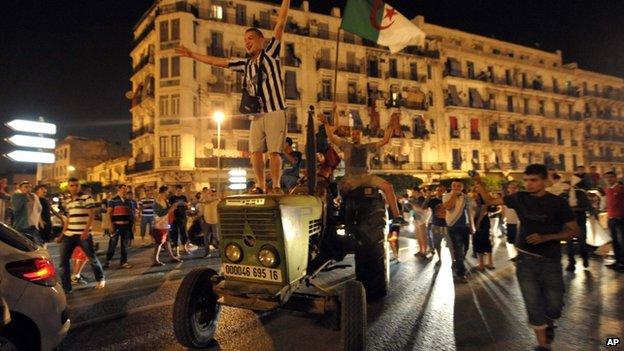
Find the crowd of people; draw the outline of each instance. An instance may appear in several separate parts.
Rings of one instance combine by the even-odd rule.
[[[414,188],[399,201],[404,219],[412,222],[418,244],[418,251],[415,256],[426,261],[438,256],[437,267],[441,264],[441,243],[444,239],[450,252],[454,280],[459,283],[468,283],[465,259],[471,246],[476,263],[473,269],[479,271],[495,269],[493,257],[493,243],[495,238],[502,238],[509,258],[516,266],[516,274],[525,303],[531,328],[535,331],[539,346],[536,350],[548,350],[555,334],[555,320],[561,316],[564,290],[561,242],[566,241],[567,263],[565,270],[573,273],[576,269],[576,257],[578,251],[584,268],[589,268],[590,253],[598,248],[588,244],[588,231],[608,230],[614,261],[605,260],[605,265],[617,272],[624,272],[622,240],[624,236],[624,187],[612,170],[600,176],[592,166],[590,173],[584,173],[584,167],[580,166],[570,180],[565,180],[554,170],[539,164],[527,166],[524,174],[522,184],[514,180],[506,182],[503,193],[489,190],[478,173],[471,172],[471,179],[451,180],[449,189],[443,184]],[[598,218],[602,213],[607,216],[608,229],[600,226]],[[395,228],[390,237],[394,242],[399,231]],[[393,250],[398,261],[398,248],[395,243]],[[471,184],[472,188],[467,189],[466,184]]]

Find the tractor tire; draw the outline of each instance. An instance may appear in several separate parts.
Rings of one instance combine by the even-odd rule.
[[[383,207],[378,206],[374,203],[369,207],[371,211],[362,211],[358,216],[359,221],[356,229],[358,243],[355,253],[355,267],[356,279],[362,283],[366,291],[367,300],[375,300],[383,297],[387,295],[389,290],[389,263],[384,229],[385,225],[385,211]]]
[[[210,268],[199,268],[191,271],[183,280],[177,292],[174,304],[173,317],[173,324],[175,336],[180,344],[188,348],[197,349],[207,348],[212,345],[220,314],[221,306],[217,302],[217,296],[213,291],[212,282],[211,278],[218,273]]]
[[[357,281],[351,280],[346,283],[344,289],[341,293],[340,303],[341,307],[340,315],[341,337],[342,349],[345,351],[361,351],[366,350],[367,338],[367,322],[366,303],[364,289],[361,283]]]

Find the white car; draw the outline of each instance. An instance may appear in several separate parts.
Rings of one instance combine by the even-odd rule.
[[[70,324],[69,315],[65,295],[57,277],[56,270],[48,251],[42,247],[36,245],[25,236],[0,222],[0,291],[10,311],[10,323],[0,329],[0,339],[8,344],[2,345],[2,349],[33,350],[52,350],[61,342],[69,330]]]

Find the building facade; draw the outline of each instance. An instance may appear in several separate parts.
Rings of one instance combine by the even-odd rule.
[[[123,152],[122,148],[118,145],[111,144],[102,139],[90,139],[73,136],[68,136],[57,143],[55,150],[55,163],[41,166],[41,177],[38,181],[43,184],[48,184],[53,186],[57,186],[72,176],[81,180],[88,180],[87,173],[89,167],[92,167],[104,161],[118,156]]]
[[[129,166],[128,165],[129,156],[122,156],[117,158],[105,161],[87,169],[87,181],[92,182],[99,182],[104,186],[108,186],[118,184],[125,184],[126,180],[126,171]]]
[[[601,171],[614,167],[621,173],[624,159],[624,143],[621,132],[624,127],[624,80],[579,69],[575,64],[563,64],[562,52],[551,53],[426,23],[421,15],[413,21],[428,34],[425,47],[408,47],[400,53],[391,55],[388,50],[348,33],[341,32],[336,64],[337,38],[341,12],[337,8],[327,15],[310,12],[306,0],[301,8],[290,10],[281,52],[287,106],[288,133],[302,150],[308,105],[329,114],[336,85],[339,123],[362,128],[366,137],[374,139],[385,126],[393,112],[400,111],[402,130],[370,161],[374,172],[412,174],[431,182],[443,175],[463,175],[472,168],[492,173],[520,172],[527,163],[541,162],[570,174],[578,164],[596,164]],[[220,173],[223,180],[228,168],[248,167],[248,119],[238,113],[242,76],[234,72],[198,63],[176,55],[174,49],[181,44],[193,51],[221,57],[245,57],[242,35],[249,26],[259,27],[267,37],[271,35],[277,9],[274,5],[245,0],[225,1],[206,0],[172,1],[161,0],[155,3],[138,22],[133,34],[132,65],[132,156],[127,176],[136,185],[154,186],[164,183],[183,183],[195,188],[215,183]],[[226,114],[219,146],[215,122],[211,117],[216,110]],[[221,159],[222,171],[217,172],[217,157]]]

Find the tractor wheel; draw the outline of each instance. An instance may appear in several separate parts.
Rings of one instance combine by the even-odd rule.
[[[370,206],[370,211],[363,211],[358,215],[359,219],[357,227],[357,236],[358,243],[355,253],[355,267],[356,277],[363,285],[366,291],[366,295],[369,300],[373,300],[381,298],[387,295],[389,288],[389,264],[384,230],[385,224],[385,211],[383,207],[383,203],[379,206],[374,206],[379,204],[372,203]]]
[[[173,313],[174,333],[179,343],[188,348],[206,348],[210,346],[213,341],[221,309],[221,306],[217,302],[217,296],[213,291],[212,277],[218,273],[210,268],[199,268],[190,272],[183,280],[177,292],[175,300]]]
[[[364,289],[361,283],[352,279],[346,283],[344,289],[341,294],[340,302],[341,308],[341,317],[340,321],[341,327],[341,338],[343,350],[348,351],[359,351],[366,350],[367,319],[366,304]]]

